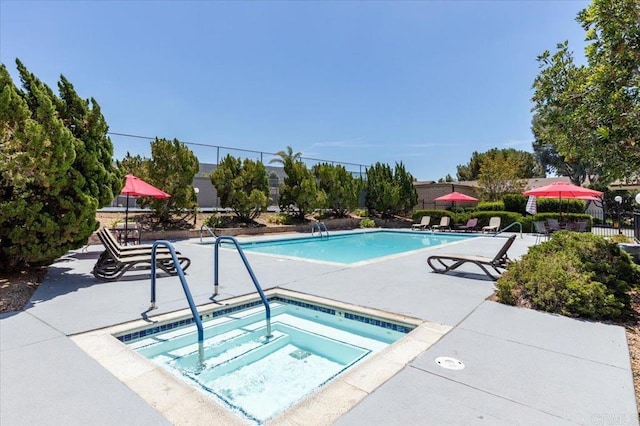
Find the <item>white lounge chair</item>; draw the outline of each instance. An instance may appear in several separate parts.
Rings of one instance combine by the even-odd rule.
[[[491,217],[489,223],[489,225],[485,226],[482,228],[482,232],[498,232],[499,229],[501,224],[501,218],[499,217]]]
[[[450,230],[451,217],[447,216],[442,216],[439,225],[434,225],[430,228],[433,230],[443,230],[447,229]]]
[[[423,230],[428,228],[430,224],[430,220],[431,220],[430,216],[422,216],[420,223],[411,225],[412,230],[418,229],[416,230]]]

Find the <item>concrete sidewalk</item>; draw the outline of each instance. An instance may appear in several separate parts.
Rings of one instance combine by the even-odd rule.
[[[493,255],[505,240],[481,237],[444,248],[438,248],[357,267],[315,263],[246,253],[264,289],[278,287],[410,316],[452,327],[451,331],[340,419],[337,424],[581,424],[586,425],[639,424],[630,364],[624,328],[577,320],[498,304],[485,300],[493,293],[494,285],[472,265],[449,275],[432,274],[425,261],[427,254],[439,251]],[[169,423],[154,407],[143,400],[75,345],[68,336],[137,319],[148,309],[150,285],[147,276],[126,275],[122,281],[105,283],[96,281],[90,273],[101,247],[91,247],[88,253],[73,252],[53,265],[25,311],[0,315],[0,425],[136,425]],[[213,248],[187,241],[176,243],[176,248],[193,260],[186,277],[197,305],[212,302]],[[235,252],[221,251],[221,290],[215,301],[256,291]],[[187,307],[182,290],[175,277],[158,278],[158,309],[153,315]],[[442,355],[459,359],[466,367],[461,370],[446,370],[433,361]],[[517,239],[509,253],[513,258],[523,254],[536,238],[527,236]],[[322,423],[322,419],[309,419],[309,423]]]

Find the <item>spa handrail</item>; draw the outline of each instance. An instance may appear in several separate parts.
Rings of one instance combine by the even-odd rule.
[[[156,255],[158,246],[163,246],[168,248],[178,275],[180,279],[185,295],[197,327],[198,335],[198,342],[200,346],[200,352],[202,352],[203,336],[203,325],[199,314],[197,310],[190,291],[182,268],[176,254],[175,250],[169,241],[159,240],[153,243],[151,258],[151,305],[150,309],[156,309]]]
[[[203,229],[206,229],[212,237],[216,238],[218,237],[212,229],[207,226],[208,225],[203,224],[200,229],[200,242],[202,245],[203,233]]]
[[[524,238],[523,237],[522,235],[523,231],[522,223],[518,222],[514,222],[512,223],[506,227],[498,231],[493,235],[496,236],[505,231],[516,225],[518,225],[520,229],[520,238]]]
[[[265,307],[266,313],[267,333],[266,337],[268,338],[272,337],[271,328],[271,313],[269,303],[245,255],[238,242],[233,236],[218,236],[215,242],[214,253],[214,296],[218,295],[219,273],[219,246],[222,241],[229,241],[234,244],[242,260]]]

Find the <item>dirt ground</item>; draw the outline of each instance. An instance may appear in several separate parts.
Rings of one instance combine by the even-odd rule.
[[[20,271],[6,276],[0,276],[0,313],[18,311],[23,309],[26,305],[46,274],[46,268]],[[627,323],[619,324],[625,327],[629,349],[633,375],[636,398],[640,412],[640,308],[640,290],[632,294],[633,299],[632,306],[635,314]],[[111,226],[114,221],[123,220],[125,215],[110,213],[106,214],[97,214],[102,226]],[[196,229],[199,229],[210,214],[199,214],[196,223]],[[274,226],[267,221],[267,216],[261,216],[258,221],[267,226]]]

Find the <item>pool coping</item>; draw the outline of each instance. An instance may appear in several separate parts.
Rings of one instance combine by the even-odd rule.
[[[303,424],[312,419],[329,425],[355,406],[376,389],[390,379],[418,356],[450,331],[452,327],[411,317],[360,306],[280,288],[273,288],[264,293],[269,297],[280,297],[294,299],[392,321],[415,325],[415,329],[397,341],[365,360],[361,364],[346,372],[276,417],[266,422],[270,424]],[[215,400],[176,377],[162,367],[132,350],[113,335],[136,329],[147,328],[152,324],[174,321],[178,318],[192,316],[189,309],[180,310],[69,336],[74,343],[174,424],[199,424],[213,418],[227,424],[247,424],[241,418]],[[227,299],[222,303],[212,303],[198,306],[199,312],[226,308],[257,300],[256,295],[250,294]]]

